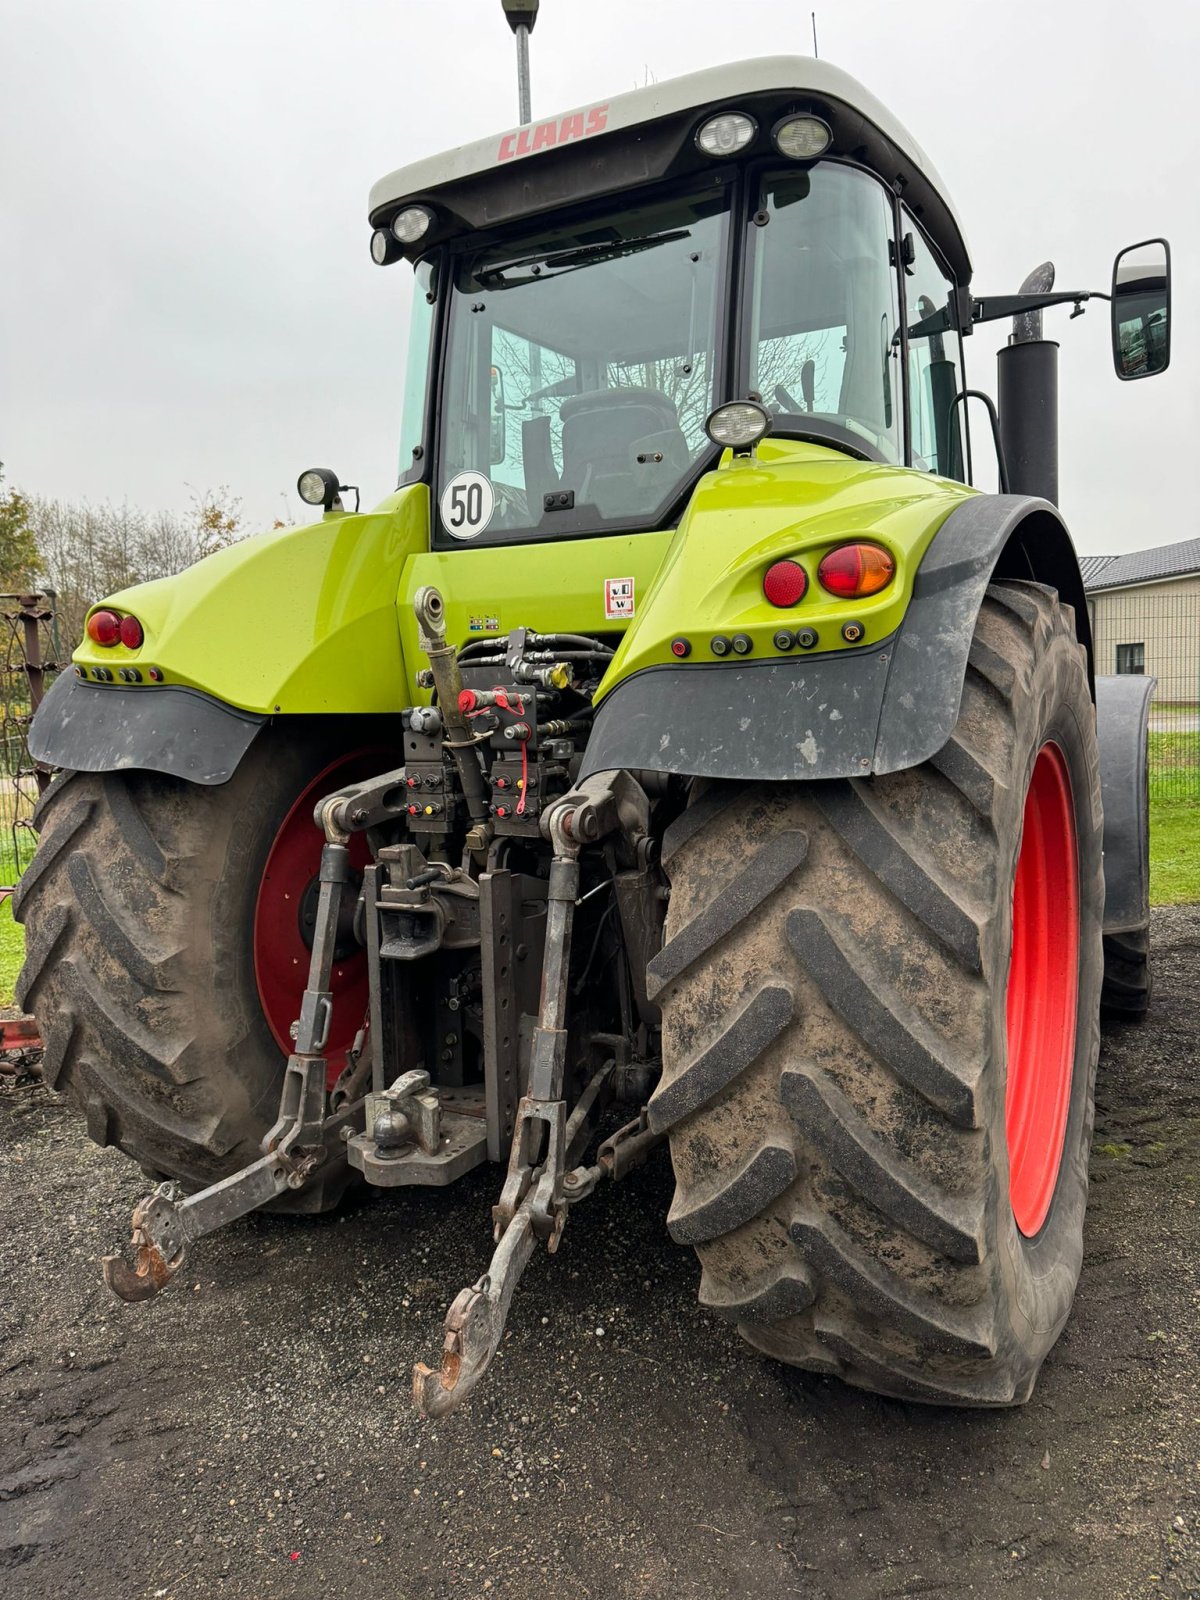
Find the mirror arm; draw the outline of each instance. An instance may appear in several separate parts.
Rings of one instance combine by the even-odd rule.
[[[971,304],[971,319],[973,323],[989,322],[1031,311],[1066,304],[1080,305],[1092,298],[1110,300],[1110,295],[1100,291],[1062,291],[973,298]]]
[[[965,335],[977,324],[999,320],[1026,312],[1070,303],[1079,308],[1091,298],[1110,300],[1110,295],[1100,291],[1057,291],[1044,293],[1005,295],[982,297],[963,296],[968,314],[959,327]],[[950,306],[945,306],[908,328],[908,338],[915,339],[951,331],[957,323]]]

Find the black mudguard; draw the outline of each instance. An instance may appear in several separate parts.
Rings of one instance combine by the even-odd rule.
[[[1127,675],[1095,679],[1097,721],[1104,820],[1105,934],[1123,933],[1143,930],[1149,922],[1149,820],[1147,742],[1150,703],[1156,680],[1150,677]]]
[[[599,706],[581,775],[620,768],[744,780],[803,780],[883,774],[918,765],[942,748],[957,722],[970,645],[985,590],[993,578],[1022,578],[1047,583],[1075,610],[1076,629],[1091,658],[1090,626],[1078,564],[1066,527],[1050,503],[1027,496],[979,495],[958,506],[938,531],[921,562],[904,620],[895,635],[854,652],[642,670],[617,686]]]
[[[213,785],[227,782],[267,718],[234,708],[191,689],[167,685],[130,688],[89,684],[70,671],[57,678],[36,714],[29,733],[29,750],[35,762],[90,773],[144,768],[180,777],[198,784]]]

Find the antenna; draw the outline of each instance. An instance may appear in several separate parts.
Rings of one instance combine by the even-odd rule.
[[[520,123],[526,126],[531,120],[531,103],[528,44],[530,34],[535,26],[540,0],[501,0],[506,19],[516,38],[519,111]]]
[[[814,10],[811,14],[814,58],[819,59],[819,53],[817,33],[816,14]]]

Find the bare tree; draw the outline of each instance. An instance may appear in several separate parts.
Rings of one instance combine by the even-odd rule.
[[[28,521],[48,586],[56,591],[61,635],[65,642],[81,638],[85,615],[97,601],[132,585],[180,572],[208,554],[231,543],[240,535],[240,502],[223,489],[193,493],[193,514],[181,517],[165,511],[149,512],[127,505],[73,503],[33,495],[28,499]]]

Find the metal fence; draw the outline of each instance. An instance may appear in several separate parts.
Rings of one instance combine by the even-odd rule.
[[[50,779],[50,772],[35,765],[28,752],[28,726],[62,659],[52,591],[26,595],[0,594],[0,889],[11,888],[34,855],[36,839],[31,825],[37,798]]]
[[[1098,674],[1144,673],[1157,679],[1150,719],[1149,756],[1151,799],[1163,801],[1200,801],[1200,574],[1165,582],[1148,583],[1110,591],[1093,592],[1089,598]]]

